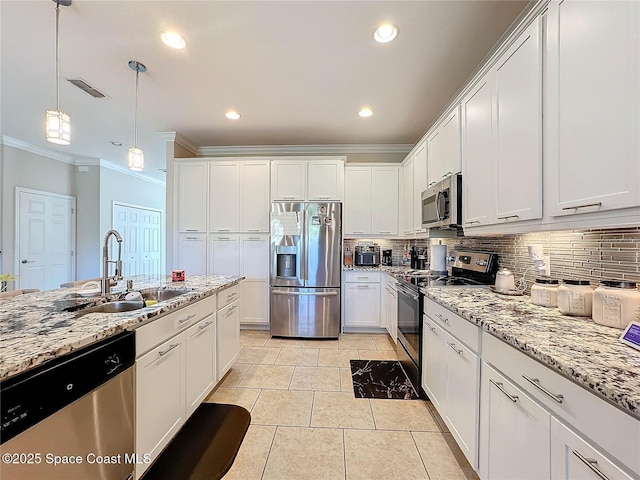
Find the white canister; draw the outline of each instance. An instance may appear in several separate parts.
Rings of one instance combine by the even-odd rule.
[[[593,290],[588,280],[582,280],[564,279],[562,284],[558,288],[558,308],[560,312],[566,315],[591,317],[592,313],[593,294]]]
[[[595,323],[616,328],[623,329],[633,320],[635,320],[636,310],[640,305],[640,293],[635,282],[610,280],[603,280],[594,292],[593,303],[593,319]]]
[[[543,278],[537,278],[534,285],[531,288],[531,299],[533,304],[547,307],[556,307],[558,303],[558,280]]]

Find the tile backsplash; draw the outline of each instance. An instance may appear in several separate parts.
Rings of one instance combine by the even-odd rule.
[[[449,251],[460,246],[467,249],[490,251],[498,254],[500,265],[511,269],[518,278],[532,265],[527,247],[533,244],[543,245],[545,255],[550,255],[551,277],[559,279],[568,278],[589,280],[595,286],[601,279],[622,279],[640,282],[640,226],[630,228],[542,232],[491,237],[477,237],[469,236],[447,239],[393,240],[373,240],[384,249],[393,248],[393,263],[401,266],[405,250],[414,244],[427,249],[431,242],[446,244]],[[525,276],[528,286],[535,281],[535,274],[530,270]],[[355,246],[357,239],[345,239],[345,246]]]

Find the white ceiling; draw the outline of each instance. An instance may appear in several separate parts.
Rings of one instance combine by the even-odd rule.
[[[163,178],[158,169],[164,167],[164,140],[157,132],[175,131],[196,146],[261,145],[411,144],[416,142],[528,2],[499,0],[447,1],[117,1],[73,0],[71,7],[60,7],[60,41],[61,109],[71,115],[73,131],[72,146],[58,147],[44,141],[44,111],[55,107],[54,31],[55,3],[50,0],[4,0],[0,1],[1,51],[1,134],[71,155],[98,158],[125,166],[126,148],[133,144],[135,74],[127,65],[132,58],[145,64],[148,70],[140,78],[139,145],[146,150],[148,176]],[[167,28],[177,29],[188,38],[189,45],[185,51],[170,50],[159,41],[159,32]],[[399,25],[399,37],[391,44],[378,44],[371,39],[374,28],[385,21]],[[63,79],[80,77],[110,98],[96,100]],[[358,118],[357,111],[366,104],[375,112],[369,119]],[[243,117],[234,123],[223,116],[228,109],[236,109]],[[121,141],[125,147],[111,146],[110,141]]]

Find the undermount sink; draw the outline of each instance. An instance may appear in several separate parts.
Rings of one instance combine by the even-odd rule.
[[[145,306],[144,302],[138,301],[123,301],[118,301],[108,302],[84,309],[80,310],[77,314],[82,315],[92,313],[118,313],[136,310],[146,307]]]
[[[150,300],[154,300],[160,302],[170,299],[183,294],[191,292],[191,290],[187,289],[179,289],[175,290],[163,289],[142,293],[142,296],[145,301]]]

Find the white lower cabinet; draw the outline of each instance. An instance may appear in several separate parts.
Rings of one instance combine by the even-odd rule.
[[[206,297],[144,325],[136,330],[135,449],[138,459],[149,458],[151,463],[137,463],[135,476],[138,480],[178,432],[182,426],[236,360],[240,349],[239,338],[239,323],[242,300],[242,284],[237,284],[220,291],[217,295]]]
[[[217,311],[217,333],[216,337],[217,357],[217,378],[221,379],[229,370],[238,357],[240,349],[240,312],[241,300],[235,300]],[[226,290],[220,293],[225,295]]]
[[[445,415],[445,405],[447,374],[446,356],[444,338],[444,331],[434,322],[429,320],[425,315],[423,323],[423,352],[422,387],[433,404],[441,415]]]
[[[585,441],[576,433],[556,419],[552,417],[551,422],[551,479],[556,480],[602,480],[611,479],[630,480],[634,478],[624,472],[602,454],[603,453]]]
[[[397,291],[395,285],[395,280],[388,274],[387,284],[385,289],[386,301],[385,307],[386,309],[386,328],[388,333],[396,344],[397,342]]]
[[[215,340],[216,330],[216,320],[215,313],[213,313],[185,331],[186,352],[185,359],[185,383],[187,416],[191,415],[209,393],[217,381],[216,356],[216,344]]]
[[[148,454],[151,461],[155,460],[160,453],[178,431],[185,421],[185,339],[183,334],[179,334],[151,350],[136,361],[136,429],[135,450],[140,458]],[[136,466],[136,479],[140,477],[151,464],[139,462]]]
[[[483,361],[482,368],[482,384],[480,430],[481,434],[480,449],[480,477],[484,480],[493,480],[502,479],[506,480],[521,479],[541,480],[550,478],[550,414],[520,389]]]
[[[422,386],[448,427],[465,456],[473,468],[477,468],[479,399],[480,357],[473,349],[478,349],[479,333],[477,328],[461,317],[435,304],[431,300],[425,299],[425,314],[423,318],[423,351]],[[459,334],[464,338],[468,345],[451,333]]]
[[[380,328],[380,320],[381,312],[380,307],[381,301],[380,276],[380,272],[368,272],[354,271],[345,273],[345,281],[343,289],[343,298],[344,308],[343,323],[344,327],[371,327]]]

